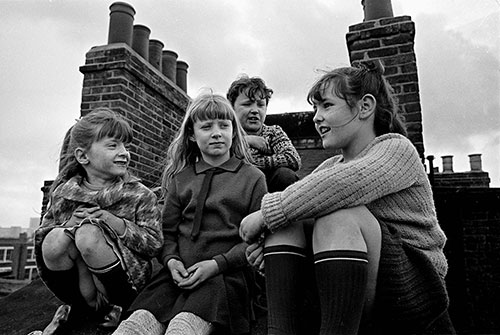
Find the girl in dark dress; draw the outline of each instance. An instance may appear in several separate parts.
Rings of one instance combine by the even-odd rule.
[[[163,182],[165,201],[162,218],[165,241],[159,259],[163,267],[130,307],[132,315],[120,325],[114,334],[209,334],[216,330],[220,333],[243,334],[250,332],[249,266],[245,256],[246,245],[238,235],[241,219],[260,208],[260,201],[267,190],[264,174],[248,162],[242,129],[229,102],[222,95],[204,94],[193,100],[188,108],[182,125],[177,136],[169,147]]]

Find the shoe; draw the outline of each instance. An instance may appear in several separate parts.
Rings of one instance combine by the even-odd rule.
[[[34,331],[33,331],[26,335],[43,335],[42,331],[38,330]]]
[[[63,305],[59,306],[54,315],[52,320],[47,327],[43,330],[41,334],[44,335],[55,335],[60,329],[63,324],[67,322],[71,309],[71,305]]]
[[[111,305],[111,309],[110,310],[104,317],[104,321],[98,325],[102,328],[114,328],[118,327],[119,324],[122,311],[122,307],[121,307],[117,305]]]

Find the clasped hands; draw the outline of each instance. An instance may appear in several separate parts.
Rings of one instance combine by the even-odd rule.
[[[219,271],[218,265],[216,261],[212,259],[199,262],[194,264],[187,269],[185,267],[183,262],[178,259],[172,258],[167,262],[167,266],[171,273],[174,283],[178,285],[179,288],[184,289],[193,289],[195,288],[208,279],[216,275]]]
[[[106,222],[110,226],[117,231],[122,231],[124,225],[123,220],[119,218],[107,211],[102,209],[97,206],[91,207],[87,207],[82,205],[76,208],[73,213],[71,219],[64,225],[67,227],[71,227],[79,224],[85,219],[100,219]]]

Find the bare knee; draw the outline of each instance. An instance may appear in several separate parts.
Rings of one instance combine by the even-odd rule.
[[[378,222],[365,206],[353,207],[355,208],[344,209],[331,213],[316,220],[314,225],[313,238],[313,246],[314,252],[318,252],[326,250],[344,249],[364,251],[368,251],[368,245],[372,243],[368,240],[373,238],[380,239],[380,233],[376,236],[372,236],[374,231],[380,231]]]
[[[301,222],[292,222],[291,224],[271,234],[266,238],[265,245],[267,247],[277,245],[291,245],[301,247],[306,247],[306,241],[303,226]]]
[[[81,255],[85,259],[96,256],[101,252],[102,246],[105,242],[103,234],[100,228],[94,225],[90,224],[84,224],[78,228],[75,234],[75,244]]]
[[[73,261],[76,251],[73,240],[67,236],[63,229],[59,228],[55,228],[46,235],[42,243],[42,253],[44,261],[47,267],[52,270],[62,270],[71,268],[73,265]]]

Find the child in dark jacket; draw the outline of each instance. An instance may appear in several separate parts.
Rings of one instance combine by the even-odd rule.
[[[165,202],[162,218],[165,241],[159,260],[164,267],[133,303],[130,309],[133,313],[128,319],[122,322],[114,334],[208,334],[216,330],[223,333],[246,334],[250,332],[250,305],[249,288],[250,270],[245,255],[246,244],[240,239],[238,231],[242,218],[260,208],[260,201],[267,190],[264,173],[249,163],[242,129],[232,107],[223,96],[207,94],[194,99],[188,107],[183,123],[176,137],[169,147],[163,183]]]

